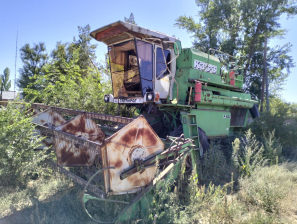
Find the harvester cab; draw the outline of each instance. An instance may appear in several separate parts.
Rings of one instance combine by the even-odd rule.
[[[133,104],[158,103],[167,102],[167,100],[172,100],[172,93],[176,69],[176,58],[181,52],[181,44],[179,40],[173,37],[154,31],[148,30],[132,24],[121,21],[119,21],[91,32],[91,36],[97,40],[103,42],[108,45],[108,51],[112,81],[113,93],[105,96],[104,101],[123,104]]]

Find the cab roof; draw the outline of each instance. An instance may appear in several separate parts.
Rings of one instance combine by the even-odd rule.
[[[137,37],[140,38],[155,38],[172,41],[178,41],[178,39],[159,32],[150,30],[133,24],[122,21],[118,21],[111,24],[105,26],[101,28],[95,30],[90,33],[90,36],[97,40],[109,45],[127,40],[133,38]]]

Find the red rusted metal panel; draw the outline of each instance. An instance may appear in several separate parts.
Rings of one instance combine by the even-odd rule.
[[[58,113],[54,111],[50,108],[46,110],[37,114],[36,115],[33,119],[32,121],[33,123],[48,127],[55,127],[59,126],[67,121]]]
[[[86,117],[90,118],[95,119],[110,121],[120,123],[127,124],[133,121],[135,119],[131,118],[123,117],[110,115],[95,113],[69,109],[57,107],[53,107],[42,104],[37,104],[33,103],[32,106],[32,108],[36,110],[41,109],[46,109],[51,108],[51,110],[57,112],[61,114],[65,114],[69,115],[74,116],[78,115],[82,113],[85,113]]]
[[[118,35],[124,32],[129,31],[127,30],[129,29],[124,26],[119,24],[119,25],[111,27],[101,32],[96,33],[96,40],[100,41],[107,38],[117,35]]]
[[[38,110],[33,110],[33,114],[37,113],[33,118],[32,122],[36,124],[44,126],[52,129],[66,122],[66,120],[58,113],[57,113],[50,108],[46,110],[37,114]],[[53,145],[53,141],[52,137],[48,137],[44,139],[43,138],[42,144],[43,142],[43,146],[42,149],[44,146],[47,147]],[[39,130],[37,130],[38,134],[40,134],[42,135]]]
[[[81,144],[76,144],[70,141],[66,141],[62,139],[55,137],[54,142],[58,164],[64,166],[89,166],[93,164],[95,157],[99,152],[95,150],[88,148]],[[95,122],[91,119],[86,117],[84,112],[60,126],[54,130],[65,132],[73,135],[77,137],[95,142],[103,143],[105,135]]]
[[[107,155],[107,166],[116,168],[108,171],[109,173],[109,182],[107,185],[106,189],[108,193],[113,195],[137,192],[143,187],[149,184],[153,179],[156,171],[156,167],[151,167],[146,169],[141,172],[138,172],[122,180],[120,178],[120,174],[127,169],[132,166],[137,162],[140,162],[149,157],[158,153],[162,152],[164,148],[164,144],[151,127],[144,117],[141,116],[107,139],[105,144]]]

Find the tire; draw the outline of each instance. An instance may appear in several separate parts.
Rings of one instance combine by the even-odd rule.
[[[205,132],[206,131],[204,131],[199,127],[198,126],[199,137],[200,147],[202,147],[202,150],[203,154],[208,150],[209,146],[209,144],[207,136]]]

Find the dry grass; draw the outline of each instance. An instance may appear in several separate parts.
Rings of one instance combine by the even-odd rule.
[[[82,207],[80,202],[79,195],[81,191],[81,187],[77,187],[70,181],[58,174],[57,174],[48,179],[40,178],[37,180],[33,180],[29,182],[26,189],[21,190],[5,188],[1,188],[0,205],[0,223],[41,223],[78,223],[88,222],[89,220],[86,214],[82,211]]]

